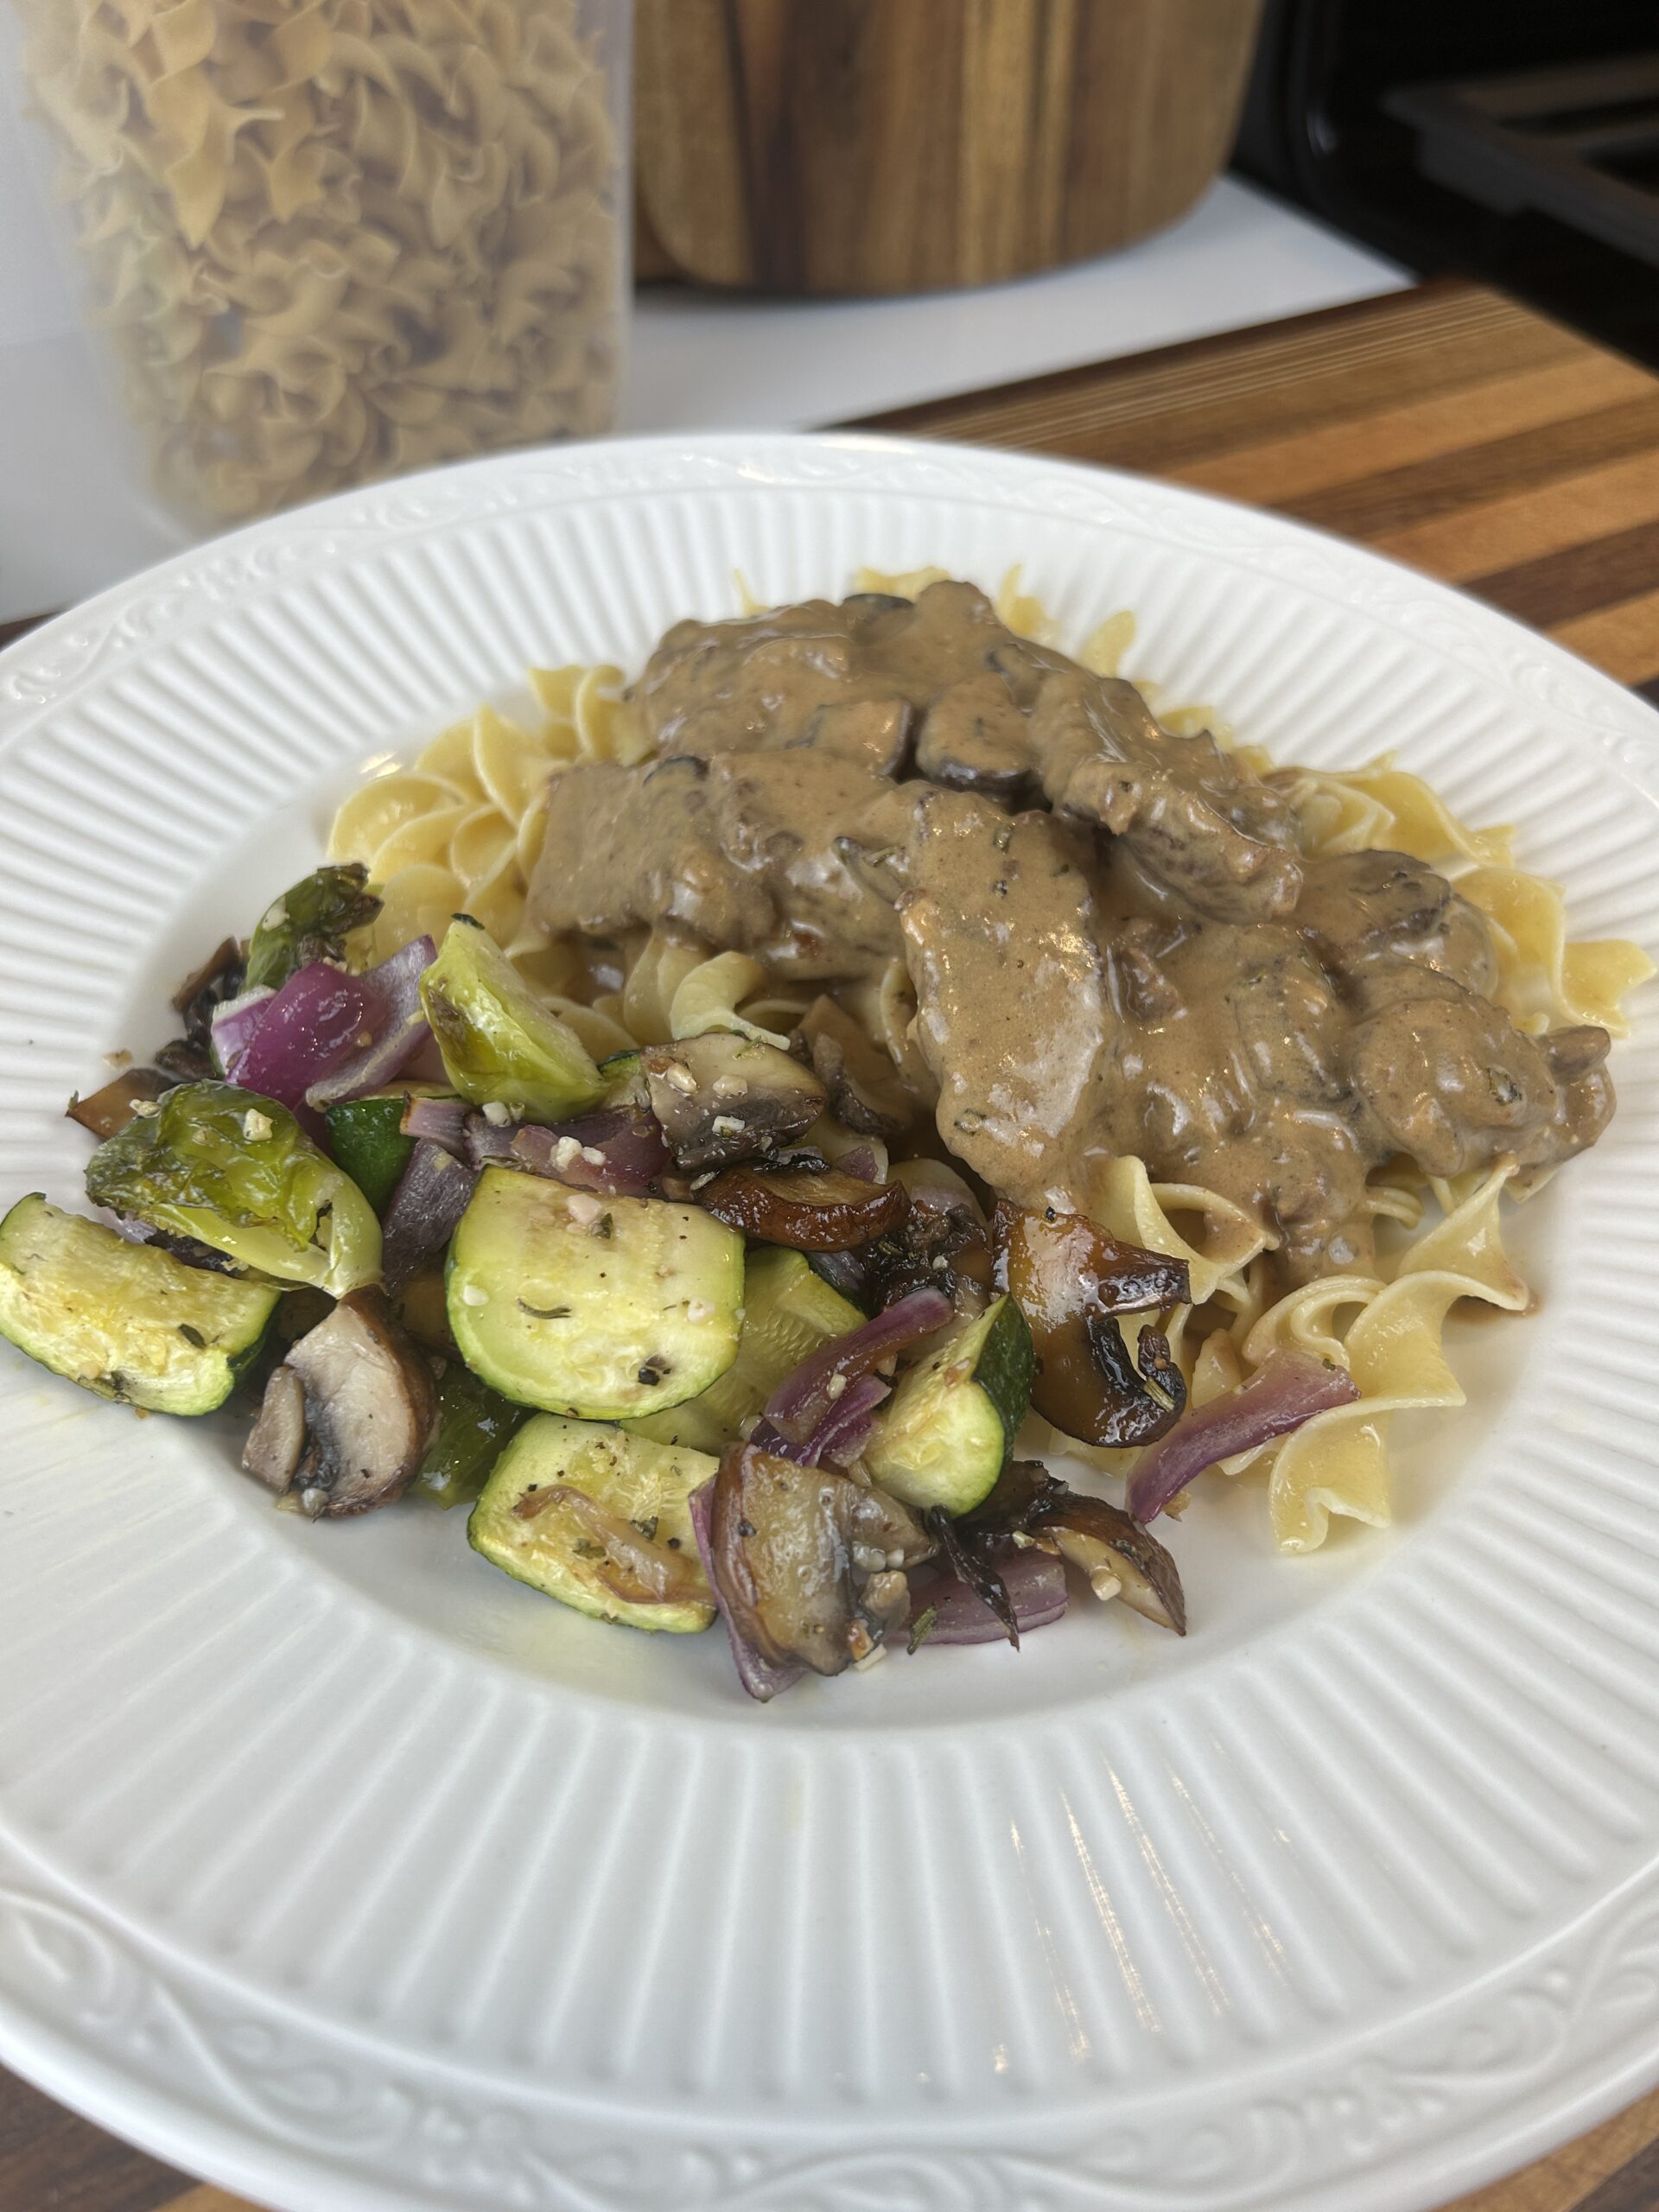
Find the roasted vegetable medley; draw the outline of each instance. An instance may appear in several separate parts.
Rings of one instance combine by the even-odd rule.
[[[1181,1422],[1185,1392],[1158,1319],[1189,1297],[1185,1267],[1052,1208],[1035,1214],[992,1198],[942,1159],[889,1163],[886,1145],[908,1109],[860,1030],[822,998],[785,1050],[724,1028],[596,1062],[476,924],[459,916],[439,949],[423,938],[372,967],[355,957],[378,906],[359,868],[326,868],[283,894],[242,946],[228,939],[175,999],[183,1033],[69,1111],[99,1139],[85,1177],[96,1219],[26,1196],[0,1222],[0,1332],[58,1375],[145,1410],[195,1416],[257,1392],[241,1464],[284,1508],[318,1520],[385,1508],[406,1494],[467,1509],[474,1551],[526,1585],[606,1622],[683,1633],[723,1620],[742,1686],[764,1700],[810,1671],[830,1675],[891,1649],[1021,1637],[1065,1611],[1068,1563],[1089,1587],[1181,1634],[1185,1611],[1175,1562],[1145,1524],[1199,1468],[1303,1417],[1346,1378],[1264,1368],[1242,1420]],[[1168,1440],[1138,1484],[1142,1520],[1014,1455],[1032,1402],[1068,1433],[1096,1446]]]

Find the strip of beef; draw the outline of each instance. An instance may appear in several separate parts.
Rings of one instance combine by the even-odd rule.
[[[1589,1024],[1535,1039],[1521,1033],[1490,996],[1498,981],[1497,960],[1484,918],[1429,866],[1407,855],[1375,850],[1310,861],[1294,921],[1344,995],[1355,1023],[1344,1041],[1344,1065],[1356,1091],[1391,1148],[1409,1153],[1429,1173],[1451,1177],[1512,1154],[1523,1169],[1548,1169],[1593,1141],[1611,1116],[1613,1095],[1603,1065],[1611,1042],[1606,1030]]]
[[[1274,1234],[1290,1279],[1370,1266],[1374,1245],[1365,1194],[1368,1176],[1397,1152],[1409,1153],[1429,1173],[1451,1176],[1512,1154],[1524,1167],[1548,1168],[1595,1139],[1611,1106],[1604,1071],[1605,1031],[1572,1029],[1535,1040],[1452,970],[1490,975],[1493,956],[1483,918],[1427,868],[1405,856],[1369,853],[1311,868],[1312,899],[1287,922],[1243,925],[1139,918],[1116,922],[1106,940],[1113,1021],[1072,1143],[1071,1187],[1084,1193],[1096,1165],[1123,1153],[1142,1157],[1154,1178],[1202,1185],[1235,1199]]]
[[[918,1001],[915,1033],[925,1062],[940,1083],[937,1123],[948,1148],[997,1190],[1040,1208],[1051,1187],[1065,1182],[1067,1146],[1086,1109],[1091,1071],[1110,1019],[1085,849],[1077,836],[1046,813],[1007,817],[982,798],[929,787],[917,810],[906,867],[911,885],[899,902],[909,969]]]
[[[1485,918],[1431,867],[1413,856],[1392,851],[1370,849],[1306,860],[1294,920],[1330,974],[1351,991],[1365,979],[1406,963],[1433,969],[1480,994],[1490,995],[1497,982],[1497,967]]]
[[[770,749],[830,750],[880,774],[899,773],[913,740],[915,765],[928,780],[1014,804],[1038,791],[1056,810],[1123,838],[1143,870],[1206,916],[1236,921],[1277,917],[1294,904],[1300,881],[1292,810],[1285,798],[1238,768],[1208,737],[1179,738],[1162,729],[1131,683],[1090,675],[1060,653],[1016,637],[975,586],[940,581],[911,601],[878,594],[856,595],[838,605],[818,599],[719,624],[683,622],[668,633],[629,696],[658,752],[705,755]]]
[[[902,849],[916,787],[894,785],[843,754],[810,746],[792,751],[675,756],[628,768],[614,763],[582,763],[562,773],[530,893],[531,916],[547,931],[610,934],[633,925],[673,925],[719,948],[747,950],[789,978],[831,981],[877,974],[901,949],[888,865]]]
[[[1096,825],[1121,839],[1144,874],[1200,916],[1230,922],[1277,918],[1294,907],[1302,883],[1294,811],[1283,796],[1240,769],[1207,734],[1180,739],[1162,729],[1132,683],[1073,670],[1043,681],[1029,718],[1029,739],[1045,796],[1058,814]]]
[[[1370,1219],[1363,1205],[1367,1173],[1391,1147],[1378,1147],[1347,1081],[1342,1054],[1349,1019],[1332,981],[1293,926],[1270,921],[1242,925],[1195,921],[1119,925],[1111,947],[1115,994],[1127,1017],[1103,1062],[1086,1146],[1091,1155],[1139,1154],[1154,1178],[1213,1188],[1253,1213],[1278,1239],[1292,1276],[1363,1265],[1371,1255]]]
[[[666,634],[628,695],[658,752],[710,753],[810,744],[841,751],[881,773],[898,773],[905,760],[915,715],[954,685],[985,675],[995,655],[1018,643],[982,593],[971,585],[942,582],[926,588],[914,601],[885,594],[857,594],[839,604],[817,599],[719,623],[681,622]]]
[[[1512,1155],[1522,1169],[1548,1170],[1595,1141],[1611,1116],[1613,1093],[1600,1061],[1609,1046],[1607,1032],[1588,1026],[1534,1039],[1517,1030],[1502,1008],[1447,976],[1420,969],[1411,982],[1399,970],[1373,984],[1362,1000],[1362,1016],[1346,1039],[1344,1060],[1353,1087],[1386,1140],[1385,1151],[1407,1152],[1430,1175],[1451,1177]]]

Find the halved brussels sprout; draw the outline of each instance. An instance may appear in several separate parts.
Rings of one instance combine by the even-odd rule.
[[[495,1102],[533,1119],[556,1122],[583,1112],[604,1097],[608,1084],[574,1031],[540,1003],[495,942],[470,918],[460,915],[446,934],[437,957],[420,981],[423,1006],[454,1090],[474,1105]]]
[[[353,1181],[309,1141],[289,1110],[276,1102],[224,1082],[179,1085],[94,1152],[86,1171],[89,1198],[170,1235],[194,1239],[266,1279],[314,1286],[338,1298],[378,1279],[382,1237],[373,1210]]]

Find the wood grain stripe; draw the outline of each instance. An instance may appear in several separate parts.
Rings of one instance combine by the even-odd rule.
[[[1477,577],[1471,587],[1481,596],[1534,625],[1556,624],[1627,600],[1659,578],[1659,519],[1655,519]]]
[[[1601,2184],[1575,2209],[1575,2212],[1653,2212],[1659,2201],[1659,2141],[1651,2141],[1635,2158]]]
[[[1659,517],[1659,449],[1649,449],[1610,464],[1403,530],[1382,532],[1372,540],[1378,550],[1452,581],[1464,581]]]
[[[1304,518],[1346,535],[1367,539],[1487,499],[1545,485],[1591,467],[1659,446],[1659,388],[1651,382],[1647,395],[1556,423],[1547,438],[1529,430],[1478,443],[1426,461],[1313,493],[1284,504]]]
[[[1466,387],[1447,394],[1249,446],[1167,471],[1179,480],[1198,479],[1210,489],[1251,502],[1285,501],[1338,484],[1459,450],[1470,441],[1471,408]],[[1543,429],[1596,406],[1639,396],[1652,388],[1647,371],[1605,355],[1585,361],[1572,359],[1483,385],[1479,397],[1479,422],[1485,436]]]
[[[188,2183],[173,2170],[97,2131],[16,2077],[0,2074],[0,2212],[153,2212],[172,2204]]]
[[[891,411],[868,418],[859,426],[1057,452],[1167,474],[1212,454],[1490,380],[1497,358],[1510,373],[1572,359],[1581,340],[1491,295],[1426,287],[1423,294],[1300,317],[1281,325],[1142,356],[1131,366],[1066,372],[980,395]]]
[[[207,2184],[198,2184],[160,2208],[160,2212],[259,2212],[247,2200],[231,2196],[218,2189]]]
[[[1246,498],[1355,538],[1470,587],[1637,685],[1659,676],[1651,592],[1659,575],[1659,385],[1649,372],[1488,292],[1445,283],[1346,308],[873,418],[881,427],[1040,449],[1170,475],[1198,487]]]

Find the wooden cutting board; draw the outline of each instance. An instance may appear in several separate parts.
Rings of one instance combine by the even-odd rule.
[[[1445,284],[879,417],[892,429],[1070,454],[1167,476],[1300,516],[1459,582],[1534,624],[1659,702],[1659,378],[1487,291]],[[0,2212],[251,2212],[242,2202],[141,2156],[0,2071]],[[1461,2200],[1450,2212],[1655,2212],[1659,2204],[1659,2092],[1593,2133],[1516,2176]]]

